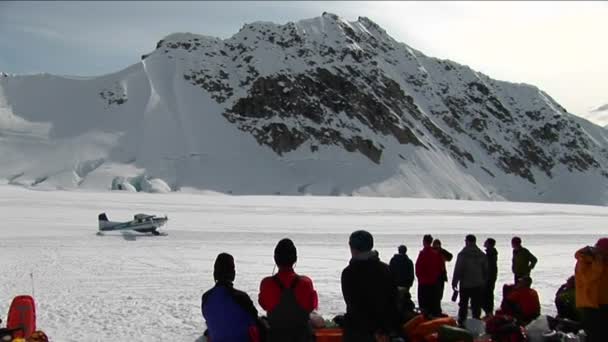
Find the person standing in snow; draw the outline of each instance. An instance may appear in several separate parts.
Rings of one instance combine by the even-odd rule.
[[[495,239],[489,237],[484,243],[488,266],[488,275],[484,296],[483,309],[485,312],[486,316],[492,316],[494,312],[494,296],[495,286],[497,278],[497,263],[498,253],[495,247],[496,243]]]
[[[480,250],[476,244],[476,237],[473,235],[467,235],[465,239],[465,246],[459,254],[458,254],[453,276],[452,287],[455,291],[459,290],[460,294],[458,321],[462,327],[468,315],[469,299],[471,302],[472,317],[480,320],[484,289],[486,285],[488,277],[488,267],[486,255]]]
[[[522,246],[522,242],[521,238],[516,236],[517,237],[513,237],[511,242],[513,250],[512,271],[514,275],[514,279],[515,283],[522,277],[530,276],[531,271],[535,266],[538,260],[530,251]]]
[[[236,276],[234,259],[231,254],[224,253],[220,253],[215,260],[213,274],[215,282],[215,286],[203,294],[201,308],[203,317],[206,321],[207,329],[207,334],[212,342],[250,342],[259,341],[259,331],[256,325],[258,312],[249,296],[244,292],[238,290],[233,287],[233,282]]]
[[[416,261],[415,267],[415,271],[418,281],[418,295],[419,307],[425,315],[433,317],[438,317],[442,315],[440,293],[441,283],[443,282],[442,275],[445,270],[445,265],[442,257],[431,245],[434,238],[430,235],[424,235],[423,240],[423,248],[420,252]]]
[[[608,323],[608,238],[600,238],[594,247],[588,246],[577,251],[575,257],[577,261],[575,269],[575,294],[576,308],[581,311],[583,328],[587,334],[587,342],[603,342],[608,341],[608,329],[605,324]]]
[[[410,288],[412,287],[414,279],[414,268],[412,260],[407,255],[407,247],[401,244],[398,248],[398,253],[394,255],[390,261],[389,266],[395,284],[398,290],[398,297],[397,302],[399,311],[402,317],[407,313],[414,311],[415,306],[411,299]]]
[[[443,267],[442,280],[439,286],[439,295],[440,305],[444,294],[445,284],[448,280],[446,265],[446,262],[450,262],[453,258],[452,253],[442,248],[442,242],[438,239],[434,239],[432,246],[442,257],[444,263]]]
[[[343,297],[346,304],[346,313],[344,319],[344,342],[373,342],[387,338],[398,328],[399,318],[397,307],[397,288],[394,283],[389,266],[380,261],[377,251],[373,250],[373,236],[365,230],[359,230],[352,233],[349,238],[349,245],[352,257],[348,265],[343,271],[341,277],[341,285]]]
[[[297,260],[297,250],[292,240],[286,238],[279,241],[274,250],[274,260],[278,268],[278,273],[273,276],[264,278],[260,285],[259,304],[267,313],[269,327],[268,342],[308,342],[313,340],[312,330],[309,323],[310,313],[318,307],[318,297],[312,281],[309,277],[296,274],[293,267]]]

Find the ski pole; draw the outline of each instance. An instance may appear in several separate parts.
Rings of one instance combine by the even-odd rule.
[[[35,293],[34,282],[34,277],[33,272],[34,271],[30,272],[31,283],[32,291],[32,297],[36,298],[35,297]]]

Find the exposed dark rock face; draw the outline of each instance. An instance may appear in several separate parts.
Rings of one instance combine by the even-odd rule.
[[[128,98],[123,89],[119,85],[115,85],[110,89],[105,89],[99,92],[99,96],[105,101],[108,107],[115,105],[121,105],[127,102]]]
[[[376,163],[381,161],[382,147],[371,139],[361,137],[361,129],[356,126],[360,124],[378,134],[392,136],[401,144],[423,145],[422,143],[405,123],[400,118],[406,108],[407,98],[397,83],[387,78],[377,78],[371,86],[375,90],[370,93],[365,91],[346,77],[347,70],[335,74],[326,69],[318,68],[312,72],[293,76],[279,75],[275,77],[260,77],[252,84],[247,97],[240,98],[224,115],[242,129],[248,131],[253,131],[259,143],[267,145],[280,154],[294,150],[309,139],[313,144],[328,145],[340,145],[350,152],[358,151]],[[294,122],[292,130],[283,125],[272,122],[264,123],[278,119]],[[345,114],[340,117],[339,113]]]
[[[430,58],[394,40],[379,26],[367,18],[361,18],[355,23],[347,23],[333,14],[324,13],[317,28],[311,29],[305,24],[276,25],[268,23],[246,24],[238,34],[226,40],[208,38],[166,39],[159,42],[156,48],[171,59],[177,51],[190,53],[201,67],[189,69],[182,77],[191,84],[200,87],[225,108],[223,116],[241,130],[251,133],[259,143],[283,155],[308,144],[313,154],[323,145],[340,146],[350,152],[361,153],[375,163],[381,164],[389,144],[406,145],[447,154],[464,168],[477,167],[492,177],[497,177],[500,172],[516,175],[531,183],[537,183],[539,177],[553,177],[556,167],[565,166],[568,170],[586,172],[595,169],[608,176],[606,157],[597,157],[603,147],[592,141],[564,109],[546,94],[533,87],[496,81],[454,62]],[[269,71],[263,58],[271,58],[277,69]],[[394,157],[405,160],[401,154]]]

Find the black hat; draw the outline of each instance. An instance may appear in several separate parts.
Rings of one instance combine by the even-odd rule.
[[[373,247],[373,236],[367,231],[363,230],[359,230],[352,233],[349,238],[349,246],[353,249],[361,252],[365,252],[370,251]]]
[[[278,242],[275,248],[274,253],[274,259],[277,266],[286,266],[291,267],[297,260],[297,251],[295,246],[292,240],[287,238],[284,238]]]
[[[232,282],[235,278],[235,266],[234,259],[231,254],[225,253],[220,253],[217,257],[214,264],[214,270],[213,274],[216,281],[228,281]]]

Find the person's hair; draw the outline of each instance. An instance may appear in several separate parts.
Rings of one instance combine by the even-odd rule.
[[[278,242],[275,248],[274,253],[274,259],[277,266],[291,267],[297,260],[297,251],[295,246],[292,240],[288,238],[284,238]]]
[[[372,250],[373,246],[373,238],[372,234],[365,230],[357,230],[350,235],[349,240],[349,246],[354,250],[361,252],[367,252]]]
[[[405,245],[402,245],[398,246],[398,253],[401,254],[406,254],[407,252],[407,247]]]
[[[431,245],[433,241],[433,239],[432,235],[428,234],[427,234],[423,236],[423,244],[427,245]]]
[[[608,255],[608,238],[599,238],[595,245],[596,248],[600,253]]]
[[[516,236],[512,238],[511,242],[516,245],[521,245],[522,241],[522,239],[520,237]]]
[[[522,283],[520,284],[525,287],[530,288],[532,284],[532,280],[531,277],[527,276],[524,276],[518,279],[518,283]]]
[[[468,243],[476,243],[476,239],[475,235],[471,234],[470,234],[465,237],[465,241]]]
[[[486,241],[489,246],[491,247],[495,247],[496,243],[496,240],[492,238],[488,238]]]
[[[233,256],[227,253],[220,253],[216,258],[214,265],[214,269],[213,274],[215,281],[227,281],[232,282],[235,278],[235,265]]]
[[[442,243],[441,244],[441,240],[437,239],[434,239],[433,243],[432,243],[433,245],[438,244],[440,247]]]

